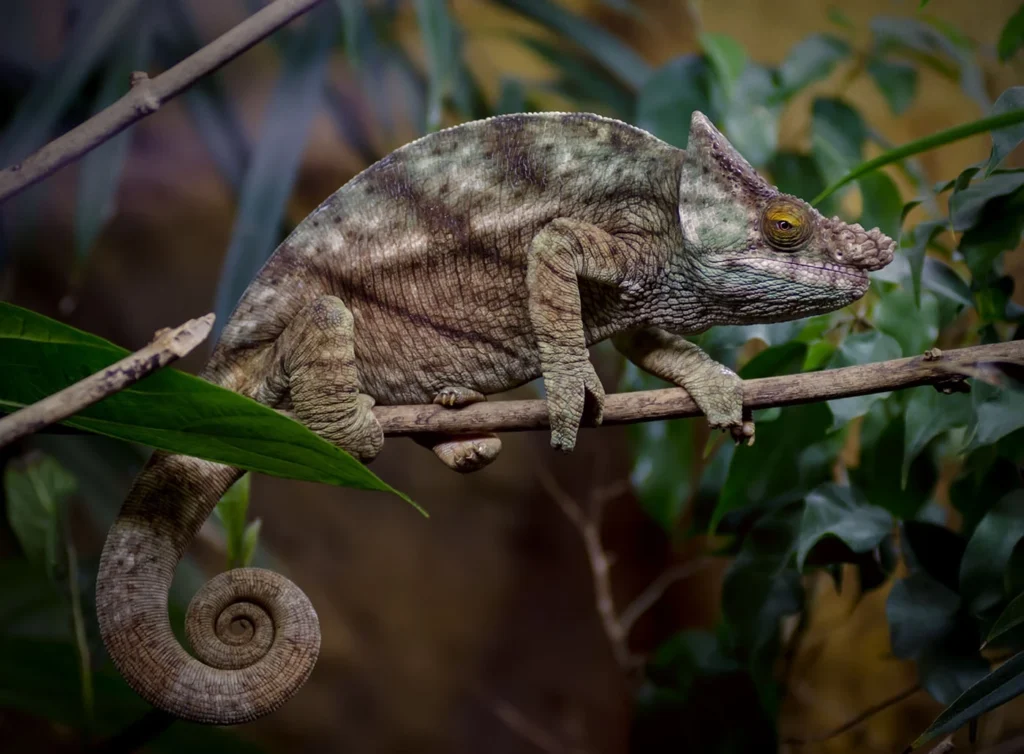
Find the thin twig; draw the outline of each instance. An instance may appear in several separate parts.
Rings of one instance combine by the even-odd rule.
[[[162,105],[188,88],[199,79],[229,62],[298,16],[310,10],[323,0],[276,0],[195,53],[155,78],[150,80],[145,73],[137,72],[132,75],[130,90],[116,102],[80,125],[46,145],[23,161],[0,171],[0,203],[90,151],[138,121],[159,109]]]
[[[783,743],[796,746],[823,742],[845,733],[861,724],[871,717],[903,701],[922,690],[920,683],[915,685],[864,710],[853,718],[823,735],[804,738],[797,738],[793,737],[784,739]]]
[[[678,564],[666,570],[662,573],[628,605],[624,608],[619,617],[619,621],[624,635],[628,637],[635,623],[663,597],[665,593],[672,585],[689,577],[707,568],[714,562],[713,558],[703,557],[684,563]]]
[[[522,738],[548,754],[561,754],[565,753],[565,747],[552,735],[528,718],[523,712],[506,700],[496,698],[490,701],[489,706],[494,715],[508,728]]]
[[[745,407],[752,410],[817,402],[947,382],[961,367],[970,368],[982,363],[1024,359],[1024,340],[943,351],[937,359],[918,356],[876,363],[799,374],[748,380],[743,383]],[[373,409],[387,436],[406,436],[425,432],[455,434],[538,430],[549,427],[546,402],[540,400],[478,402],[456,410],[437,405],[379,406]],[[678,387],[658,390],[607,395],[602,426],[701,416],[701,412],[687,393]]]
[[[56,393],[0,419],[0,447],[64,419],[98,401],[129,386],[146,376],[186,355],[207,338],[214,320],[213,313],[191,320],[176,328],[159,331],[152,343],[108,367]]]
[[[548,470],[542,467],[538,478],[546,491],[577,529],[583,541],[591,571],[595,594],[595,605],[605,633],[609,640],[616,662],[624,669],[632,669],[637,663],[628,648],[628,644],[616,611],[610,576],[611,562],[601,543],[601,520],[586,512],[574,498],[563,490]]]

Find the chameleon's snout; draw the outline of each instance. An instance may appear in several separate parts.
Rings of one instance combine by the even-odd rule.
[[[892,261],[896,245],[894,240],[884,234],[877,227],[867,231],[859,224],[848,224],[834,217],[824,224],[823,233],[826,243],[834,259],[839,263],[854,266],[867,271],[880,270]]]

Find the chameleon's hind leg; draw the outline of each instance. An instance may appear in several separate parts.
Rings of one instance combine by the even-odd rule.
[[[384,440],[382,429],[371,411],[374,403],[373,397],[357,392],[359,384],[354,351],[354,321],[351,313],[338,297],[322,296],[304,308],[282,333],[276,345],[274,357],[282,367],[282,376],[290,395],[293,411],[302,423],[321,436],[365,462],[378,455]]]
[[[466,473],[479,470],[490,464],[498,455],[501,449],[501,441],[495,434],[485,433],[476,435],[454,436],[434,433],[414,437],[418,443],[431,449],[444,464],[455,471]],[[450,386],[442,389],[434,398],[434,403],[450,408],[458,408],[474,403],[486,400],[486,396],[473,389],[456,386]]]

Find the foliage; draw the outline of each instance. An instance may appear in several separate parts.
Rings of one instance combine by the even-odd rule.
[[[524,34],[519,41],[554,69],[554,80],[506,79],[492,105],[462,54],[467,32],[444,0],[416,0],[422,57],[400,43],[394,5],[338,1],[271,39],[282,63],[256,139],[248,138],[220,74],[209,76],[183,95],[190,120],[237,200],[237,213],[216,299],[220,322],[288,227],[286,208],[313,117],[326,110],[339,134],[367,163],[379,157],[379,143],[325,71],[336,47],[347,57],[349,75],[371,94],[385,81],[403,88],[401,113],[369,96],[372,121],[389,144],[403,115],[426,131],[460,120],[553,106],[592,110],[633,122],[684,148],[691,111],[706,112],[745,156],[784,190],[901,239],[896,261],[875,276],[868,297],[846,310],[793,323],[716,329],[695,338],[711,354],[751,378],[920,354],[937,343],[947,348],[1019,337],[1024,310],[1011,300],[1014,283],[1003,263],[1024,232],[1024,171],[1002,167],[1024,136],[1024,87],[1014,87],[990,102],[982,70],[984,47],[994,45],[1000,61],[1011,61],[1024,43],[1024,8],[1008,19],[1000,39],[975,42],[933,18],[934,3],[910,17],[876,17],[864,31],[833,9],[834,28],[798,42],[779,65],[760,64],[730,35],[698,29],[701,49],[655,67],[607,29],[549,0],[493,0],[548,34]],[[1009,365],[991,365],[969,394],[943,395],[931,387],[758,413],[758,442],[752,449],[705,443],[700,422],[649,423],[631,427],[634,486],[643,509],[675,540],[713,531],[731,562],[722,590],[722,617],[714,632],[683,632],[667,640],[649,661],[636,703],[638,727],[653,719],[670,719],[682,742],[706,752],[766,749],[786,687],[777,673],[785,618],[807,612],[806,579],[818,571],[868,590],[891,584],[886,610],[894,656],[916,661],[923,687],[947,708],[917,743],[945,734],[1024,691],[1024,520],[1020,470],[1024,455],[1024,397]],[[31,460],[6,472],[8,515],[26,558],[2,563],[3,583],[20,584],[0,604],[4,622],[1,701],[82,726],[94,705],[96,731],[111,730],[123,721],[135,698],[98,658],[94,624],[66,628],[87,597],[95,564],[67,565],[74,551],[60,522],[72,484],[53,459]],[[286,419],[242,403],[170,369],[68,421],[73,426],[287,476],[379,487],[381,483],[339,451],[323,449]],[[80,15],[62,58],[50,67],[29,60],[30,86],[6,112],[0,161],[9,164],[116,96],[125,69],[153,59],[166,66],[200,46],[187,4],[173,0],[157,11],[127,0],[111,0]],[[30,402],[120,357],[115,345],[5,305],[2,396],[10,407]],[[914,106],[924,68],[937,72],[976,103],[983,117],[893,149],[845,96],[859,76],[871,81],[896,116]],[[128,132],[83,160],[79,176],[75,231],[79,265],[86,265],[95,240],[114,211]],[[950,141],[993,129],[990,158],[933,186],[912,156]],[[248,562],[255,548],[259,521],[247,524],[248,492],[243,483],[218,506],[232,565]],[[226,735],[178,726],[156,743],[170,750],[239,743]],[[793,108],[808,108],[807,149],[780,148],[778,123]],[[271,425],[295,440],[291,456],[258,439]],[[15,315],[62,344],[31,342],[10,325]],[[627,367],[624,389],[652,388],[658,381]],[[716,726],[687,726],[727,708],[732,718]],[[960,527],[938,501],[946,497],[959,515]],[[896,177],[917,195],[904,203]],[[989,647],[1008,660],[993,670]],[[32,369],[32,379],[18,378],[13,364]],[[81,691],[68,693],[68,677],[80,678]]]

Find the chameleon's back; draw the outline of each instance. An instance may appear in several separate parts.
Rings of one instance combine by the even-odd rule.
[[[206,374],[215,379],[248,352],[273,341],[304,304],[325,293],[338,296],[353,312],[361,389],[383,403],[428,402],[443,385],[460,384],[488,393],[504,390],[540,375],[525,296],[526,250],[539,229],[556,217],[570,217],[649,243],[661,235],[676,233],[678,165],[683,153],[645,132],[620,122],[591,115],[543,113],[497,117],[437,132],[405,146],[359,174],[314,211],[277,250],[240,301]]]

